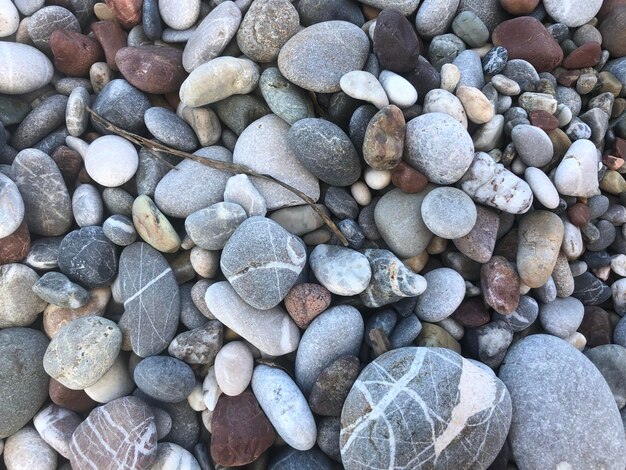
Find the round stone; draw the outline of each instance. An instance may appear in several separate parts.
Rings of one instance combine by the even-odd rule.
[[[351,23],[343,21],[327,21],[310,26],[295,34],[281,49],[278,58],[278,66],[282,74],[291,82],[307,90],[322,93],[332,93],[340,90],[339,82],[342,76],[354,70],[361,70],[365,64],[369,51],[369,41],[365,33],[357,26]]]
[[[4,461],[7,470],[18,470],[26,468],[35,468],[43,470],[53,470],[57,468],[57,452],[45,442],[35,428],[31,426],[26,426],[8,438],[4,446]]]
[[[49,59],[41,52],[30,45],[17,43],[8,41],[0,41],[0,58],[5,65],[0,71],[0,92],[11,95],[28,93],[36,90],[44,86],[50,82],[53,74],[53,66]]]
[[[565,2],[557,0],[544,0],[543,5],[547,13],[557,22],[562,23],[569,27],[578,27],[592,20],[602,6],[602,0],[592,0],[588,1],[582,0],[573,0]]]
[[[166,25],[177,30],[184,30],[191,27],[196,21],[200,13],[200,0],[187,1],[182,9],[181,6],[176,0],[159,0],[158,2],[160,15]]]
[[[417,31],[423,38],[432,38],[438,35],[444,34],[449,28],[451,24],[460,2],[459,0],[425,0],[421,4],[416,16],[415,21]]]
[[[184,362],[176,358],[164,356],[152,356],[140,361],[135,368],[133,374],[135,383],[143,392],[152,397],[163,402],[174,403],[179,402],[187,398],[190,394],[196,382],[193,370]]]
[[[0,3],[0,37],[6,37],[15,33],[18,29],[20,22],[19,12],[14,4],[11,0],[2,0]]]
[[[15,232],[20,226],[24,220],[25,212],[24,203],[22,197],[18,188],[12,180],[3,174],[0,174],[0,239],[7,237]],[[1,128],[0,132],[4,132]]]
[[[541,167],[549,163],[553,156],[554,151],[552,142],[544,130],[537,127],[529,125],[516,125],[511,132],[511,137],[520,158],[526,165],[534,167]]]
[[[96,39],[78,32],[62,29],[54,31],[50,37],[50,45],[54,59],[54,64],[57,69],[71,77],[84,77],[89,75],[89,72],[94,63],[104,61],[104,53],[102,48]]]
[[[117,273],[117,254],[115,245],[108,240],[100,226],[90,226],[73,231],[64,237],[59,247],[59,269],[72,280],[88,288],[109,286],[112,282]]]
[[[90,299],[90,295],[88,291],[82,287],[72,282],[64,275],[54,271],[45,273],[33,286],[31,290],[42,299],[51,304],[65,308],[72,308],[74,309],[82,307],[88,303]]]
[[[433,323],[443,320],[451,315],[459,307],[465,296],[465,281],[462,276],[455,271],[449,268],[439,268],[428,272],[423,276],[426,280],[427,284],[426,290],[419,296],[415,308],[415,312],[420,320]]]
[[[563,339],[566,339],[576,332],[582,322],[584,315],[584,306],[581,301],[573,297],[557,298],[549,303],[539,305],[539,319],[542,326],[546,332]]]
[[[406,162],[422,173],[431,181],[438,184],[452,184],[459,180],[471,165],[474,154],[474,147],[470,136],[462,125],[452,117],[441,113],[430,113],[418,117],[408,122],[406,127],[405,156]]]
[[[259,86],[264,99],[272,112],[290,124],[293,124],[301,119],[312,118],[315,116],[312,103],[305,91],[288,81],[280,72],[277,67],[270,67],[261,74]]]
[[[300,328],[305,329],[309,325],[311,321],[330,306],[331,300],[331,293],[324,287],[318,284],[308,283],[304,283],[293,286],[284,300],[286,309],[294,321]]]
[[[25,265],[24,264],[7,264],[0,266],[0,328],[5,328],[31,325],[46,306],[47,302],[43,300],[32,291],[33,286],[37,283],[39,277],[35,271]]]
[[[188,216],[185,221],[185,230],[194,243],[201,248],[209,250],[222,250],[231,236],[243,221],[247,218],[244,209],[237,204],[229,202],[220,202],[199,211],[193,213]]]
[[[437,188],[427,194],[423,201],[421,208],[422,219],[430,231],[436,235],[446,239],[454,239],[462,237],[470,233],[476,222],[477,218],[477,213],[476,206],[468,195],[462,191],[458,189],[450,187]],[[454,211],[449,209],[454,206]]]
[[[195,133],[191,127],[181,118],[176,115],[176,113],[165,108],[157,107],[152,107],[145,112],[144,119],[147,128],[154,137],[165,144],[180,150],[188,152],[194,151],[198,146],[198,141]]]
[[[132,220],[125,216],[121,215],[113,215],[105,220],[102,226],[105,236],[114,243],[119,246],[127,246],[136,241],[137,233],[134,227]]]
[[[231,396],[240,395],[247,388],[250,383],[254,366],[254,359],[249,347],[244,343],[240,341],[234,341],[225,345],[218,353],[215,359],[215,374],[218,385],[224,394]]]
[[[48,345],[48,340],[42,332],[33,329],[23,328],[2,328],[0,332],[0,392],[4,398],[0,403],[0,439],[10,436],[27,424],[47,399],[49,377],[46,373],[42,364],[45,351]]]
[[[310,256],[310,262],[311,268],[318,281],[331,292],[338,295],[347,296],[355,295],[364,291],[369,284],[372,274],[370,266],[366,257],[360,253],[352,249],[339,246],[329,245],[318,245],[312,252]]]
[[[135,174],[138,167],[139,159],[137,151],[133,145],[124,138],[117,136],[104,136],[95,140],[89,145],[85,159],[85,168],[91,177],[98,183],[107,187],[117,187],[129,181]]]
[[[171,47],[142,45],[141,47],[123,47],[116,53],[115,61],[123,76],[129,82],[140,90],[149,93],[157,94],[177,92],[187,75],[182,65],[182,54],[178,49]]]
[[[505,386],[498,378],[452,351],[438,348],[400,348],[386,353],[376,359],[364,369],[348,396],[342,412],[340,442],[342,462],[347,470],[361,469],[364,456],[376,468],[403,468],[430,462],[436,458],[438,462],[452,462],[461,468],[477,467],[486,468],[495,459],[506,439],[511,419],[511,399]],[[379,439],[396,446],[376,445]],[[431,411],[439,417],[436,422],[432,420]],[[424,379],[425,375],[431,376],[429,380]]]

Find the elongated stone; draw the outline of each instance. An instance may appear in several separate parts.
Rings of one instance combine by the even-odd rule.
[[[40,51],[29,45],[6,41],[0,41],[0,59],[5,66],[0,69],[0,93],[11,94],[22,94],[34,91],[49,83],[52,78],[53,72],[53,66],[50,60]]]

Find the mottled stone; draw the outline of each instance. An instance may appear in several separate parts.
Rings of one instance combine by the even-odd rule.
[[[80,470],[96,467],[103,469],[150,469],[157,455],[157,431],[153,412],[147,404],[135,397],[123,397],[97,408],[81,423],[73,434],[70,446],[70,462],[73,468]],[[118,432],[111,432],[112,423],[116,428]]]
[[[24,221],[12,234],[0,239],[0,265],[25,261],[30,249],[30,235],[26,221]]]
[[[453,240],[454,245],[464,254],[470,258],[481,263],[486,263],[492,256],[494,250],[500,222],[496,213],[482,206],[476,206],[476,210],[477,216],[475,225],[467,235]]]
[[[185,79],[187,75],[182,66],[182,54],[177,48],[161,46],[141,46],[139,47],[124,47],[118,50],[115,56],[115,62],[123,76],[134,86],[143,92],[158,94],[168,93],[177,91]]]
[[[511,418],[511,400],[505,386],[496,378],[452,351],[427,348],[401,348],[382,355],[365,368],[349,394],[343,409],[340,440],[342,461],[347,470],[362,468],[364,458],[377,469],[390,466],[403,467],[428,464],[431,459],[464,467],[475,465],[485,468],[495,459],[506,438]],[[365,435],[384,439],[395,446],[375,446],[373,439],[358,439]],[[433,421],[427,411],[434,408],[441,420]],[[432,380],[421,380],[426,369]],[[453,396],[450,400],[444,399],[447,393]],[[420,406],[413,406],[414,400],[418,400]]]
[[[405,133],[405,121],[401,111],[397,106],[393,105],[383,107],[370,121],[365,132],[363,144],[363,155],[365,160],[368,165],[376,170],[391,170],[396,167],[402,158]]]
[[[50,36],[56,30],[67,30],[76,32],[80,32],[80,26],[76,18],[72,12],[65,8],[55,5],[53,6],[47,6],[35,12],[30,18],[27,25],[28,35],[36,47],[47,54],[51,54],[50,41]]]
[[[351,249],[338,246],[321,244],[317,246],[310,255],[310,265],[318,281],[331,292],[340,295],[347,296],[359,294],[366,289],[370,281],[372,273],[368,260],[365,256]]]
[[[497,312],[504,315],[511,314],[515,311],[519,304],[520,279],[513,263],[500,256],[494,256],[485,264],[481,267],[481,285],[484,297],[486,303]]]
[[[103,61],[104,57],[104,53],[100,45],[95,39],[75,31],[60,29],[53,32],[50,37],[50,45],[54,59],[54,64],[56,68],[66,75],[74,77],[83,77],[88,76],[90,68],[94,63]]]
[[[35,428],[29,425],[23,428],[8,438],[5,443],[3,456],[5,465],[7,470],[18,470],[28,468],[35,468],[43,470],[53,470],[57,468],[57,455],[53,448],[48,445],[41,437]]]
[[[272,112],[290,124],[293,124],[301,119],[310,118],[314,118],[313,106],[310,99],[305,91],[287,80],[276,67],[269,67],[261,75],[259,83],[259,87],[264,99]]]
[[[66,308],[79,308],[87,304],[90,298],[89,292],[82,287],[73,283],[63,274],[56,272],[47,272],[33,285],[33,292],[42,299],[49,303]]]
[[[222,347],[223,339],[223,328],[221,324],[214,320],[210,320],[204,325],[179,334],[173,339],[168,348],[168,353],[172,356],[181,360],[189,364],[212,364],[218,352]]]
[[[13,264],[7,264],[0,266],[0,327],[3,328],[24,326],[28,326],[35,322],[38,316],[46,306],[46,301],[43,300],[32,291],[33,286],[35,286],[39,279],[37,273],[27,266],[17,263]]]
[[[294,321],[300,328],[305,329],[310,323],[315,318],[321,313],[328,308],[331,302],[331,294],[323,285],[308,283],[297,284],[291,288],[284,300],[285,304],[285,308]]]
[[[572,296],[578,299],[585,305],[598,305],[608,300],[611,296],[609,286],[600,280],[590,272],[586,272],[578,276],[574,277],[574,288]]]
[[[443,187],[434,189],[427,194],[424,199],[421,208],[422,219],[429,230],[435,235],[445,239],[454,239],[462,237],[470,233],[476,222],[477,216],[476,206],[467,194],[459,189],[448,187]],[[449,210],[450,207],[455,207],[454,211]]]
[[[44,441],[65,458],[69,458],[70,453],[69,448],[72,434],[81,422],[80,417],[72,411],[58,406],[59,405],[52,404],[43,409],[34,417],[33,422],[35,428]]]
[[[322,370],[312,386],[308,401],[312,411],[317,414],[324,416],[340,416],[343,405],[350,390],[360,371],[360,363],[357,357],[348,355],[338,358]]]
[[[490,316],[484,301],[479,297],[473,297],[462,302],[452,315],[451,318],[458,322],[462,327],[475,328],[482,326],[490,321]]]
[[[517,268],[521,279],[527,286],[537,288],[543,286],[548,280],[554,268],[564,234],[563,224],[558,216],[550,212],[544,211],[535,211],[524,216],[520,222],[519,243],[517,253]]]

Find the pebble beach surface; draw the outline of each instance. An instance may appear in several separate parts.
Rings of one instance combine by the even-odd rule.
[[[626,461],[626,0],[335,0],[0,0],[0,467],[9,470],[386,470],[625,470]]]

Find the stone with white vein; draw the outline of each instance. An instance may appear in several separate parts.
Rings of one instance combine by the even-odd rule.
[[[82,421],[80,417],[75,412],[59,406],[55,404],[51,404],[40,411],[33,419],[33,423],[37,431],[43,440],[51,447],[64,457],[68,459],[70,454],[69,449],[72,434]]]
[[[201,470],[201,468],[193,454],[179,445],[168,442],[163,442],[158,444],[157,451],[157,457],[150,470]]]
[[[340,442],[342,461],[346,470],[369,468],[486,468],[494,461],[506,439],[511,419],[511,400],[507,389],[499,379],[449,349],[413,347],[392,350],[377,358],[364,369],[350,391],[342,412]],[[385,446],[376,445],[384,440]]]

